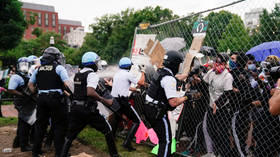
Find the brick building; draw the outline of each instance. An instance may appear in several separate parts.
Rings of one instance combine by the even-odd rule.
[[[24,39],[31,39],[36,37],[32,35],[32,31],[36,28],[39,27],[45,32],[50,31],[62,34],[61,39],[66,33],[70,32],[70,28],[74,29],[78,27],[83,27],[80,21],[65,20],[61,20],[58,18],[58,14],[55,10],[54,6],[45,5],[32,3],[25,2],[21,2],[23,3],[22,8],[25,18],[29,18],[31,14],[32,15],[36,14],[36,21],[34,25],[29,25],[29,26],[25,31],[24,35]]]
[[[58,23],[59,23],[58,33],[59,33],[63,36],[70,32],[70,31],[75,29],[79,27],[81,27],[81,23],[80,21],[76,21],[70,20],[59,19]]]

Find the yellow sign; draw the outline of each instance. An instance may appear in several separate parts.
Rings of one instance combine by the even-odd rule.
[[[143,29],[147,29],[150,25],[150,23],[143,23],[139,24],[140,29],[145,30]]]

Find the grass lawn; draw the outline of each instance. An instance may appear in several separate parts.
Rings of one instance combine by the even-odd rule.
[[[78,138],[84,143],[91,145],[96,148],[102,151],[107,152],[109,152],[108,151],[104,135],[94,129],[87,127],[78,135]],[[150,152],[152,148],[142,144],[137,144],[133,143],[133,146],[137,148],[137,151],[131,152],[129,152],[122,148],[121,144],[122,146],[123,139],[119,138],[118,138],[116,143],[119,154],[123,157],[155,157]]]
[[[17,124],[18,119],[16,118],[0,118],[0,127],[3,126],[14,124]]]

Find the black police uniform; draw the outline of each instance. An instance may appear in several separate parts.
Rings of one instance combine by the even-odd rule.
[[[107,121],[99,112],[97,108],[97,101],[92,98],[87,96],[87,78],[89,74],[93,72],[92,70],[88,70],[88,71],[82,73],[80,72],[75,75],[74,80],[74,89],[73,100],[69,117],[69,125],[68,130],[63,148],[61,155],[61,157],[67,157],[68,153],[69,150],[72,142],[83,129],[84,128],[88,125],[103,133],[105,136],[106,140],[109,150],[110,155],[113,157],[117,157],[119,156],[116,148],[110,124]]]
[[[170,106],[167,98],[165,92],[160,83],[163,77],[168,76],[174,77],[175,78],[169,71],[163,68],[159,68],[153,77],[150,85],[147,91],[147,95],[153,99],[155,101],[151,102],[146,102],[144,107],[145,111],[145,115],[148,121],[149,122],[156,133],[159,139],[159,146],[158,155],[159,157],[166,156],[170,156],[171,154],[171,139],[172,141],[171,129],[170,124],[168,118],[167,111],[176,109]]]
[[[22,96],[15,96],[14,103],[16,110],[17,108],[18,114],[18,125],[17,134],[15,140],[15,141],[18,140],[22,151],[26,151],[26,147],[29,146],[29,140],[31,137],[30,133],[32,126],[28,122],[32,115],[36,107],[36,100],[31,98],[30,96],[26,96],[29,94],[27,85],[28,83],[29,78],[25,76],[20,73],[16,73],[24,80],[24,85],[20,86],[17,87],[16,90],[24,95]]]
[[[67,107],[65,103],[63,103],[63,95],[58,92],[52,92],[50,91],[45,93],[39,93],[38,101],[37,114],[37,120],[35,128],[35,142],[33,148],[33,154],[36,155],[41,153],[42,141],[49,123],[49,118],[51,118],[51,124],[53,125],[54,133],[54,141],[56,156],[59,155],[62,148],[67,127]],[[43,65],[38,68],[38,72],[36,77],[38,90],[63,89],[63,83],[60,77],[56,72],[57,64],[50,64],[48,65]]]

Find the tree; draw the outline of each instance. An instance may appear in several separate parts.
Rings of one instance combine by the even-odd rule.
[[[245,28],[244,24],[240,16],[236,15],[233,15],[229,23],[226,27],[224,32],[222,35],[222,39],[218,40],[218,45],[219,43],[218,50],[220,52],[225,52],[229,49],[232,51],[246,52],[251,48],[250,41],[249,31]]]
[[[260,22],[259,27],[256,28],[253,32],[252,38],[255,38],[252,41],[253,46],[258,45],[264,42],[271,41],[279,41],[280,39],[280,9],[278,5],[275,5],[275,6],[271,13],[269,13],[265,8],[260,16]]]
[[[85,37],[85,41],[81,48],[79,52],[77,52],[77,56],[81,56],[84,52],[89,51],[94,51],[100,55],[104,59],[110,62],[115,62],[124,55],[128,56],[129,52],[134,35],[134,31],[136,26],[143,22],[155,23],[170,20],[179,16],[173,15],[172,11],[168,9],[163,9],[160,7],[151,8],[153,7],[147,7],[141,10],[126,9],[120,13],[109,15],[105,15],[100,18],[97,18],[95,24],[94,22],[91,26],[93,32],[89,34]]]
[[[233,16],[233,14],[227,11],[223,11],[225,10],[218,12],[219,13],[212,12],[206,17],[204,19],[205,21],[209,21],[209,23],[206,36],[204,43],[207,46],[214,47],[212,48],[217,49],[219,45],[218,41],[223,38],[222,37],[223,33],[225,30],[230,21]]]
[[[60,35],[53,32],[46,32],[48,33],[43,33],[41,36],[35,39],[27,40],[29,41],[22,40],[19,45],[15,48],[7,51],[4,55],[8,57],[12,57],[19,58],[19,57],[32,55],[41,56],[44,50],[45,49],[50,46],[49,41],[50,41],[50,37],[53,36],[55,40],[55,44],[54,46],[58,48],[61,52],[63,52],[67,49],[66,42],[63,40],[62,40]]]
[[[24,18],[23,14],[21,10],[21,3],[17,0],[1,0],[0,3],[0,50],[6,50],[11,49],[15,47],[19,44],[21,40],[26,27],[26,22]]]
[[[32,31],[32,34],[36,36],[36,37],[40,37],[43,33],[43,30],[41,28],[37,27]]]

